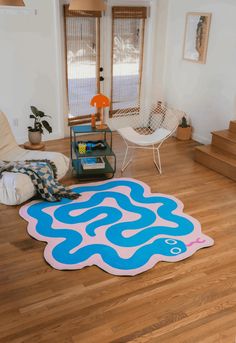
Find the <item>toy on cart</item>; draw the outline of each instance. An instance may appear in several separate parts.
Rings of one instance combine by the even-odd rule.
[[[78,144],[78,149],[80,154],[85,154],[87,149],[87,147],[85,143],[82,142]]]
[[[110,99],[106,96],[100,93],[96,95],[91,99],[90,105],[97,108],[98,113],[100,113],[100,122],[99,129],[103,129],[107,128],[107,125],[104,124],[104,108],[109,107],[110,107]]]
[[[78,142],[78,148],[79,154],[86,154],[88,152],[92,152],[96,150],[104,150],[106,149],[106,145],[103,140],[98,140],[96,141],[88,141]]]

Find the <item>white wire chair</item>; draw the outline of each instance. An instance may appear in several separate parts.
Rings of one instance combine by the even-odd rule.
[[[162,174],[162,168],[160,152],[160,148],[167,139],[174,134],[179,124],[179,118],[183,116],[183,112],[169,108],[161,102],[154,102],[154,103],[136,106],[132,108],[119,110],[114,113],[113,118],[125,119],[125,118],[129,120],[130,125],[117,130],[123,139],[126,145],[126,149],[121,171],[123,172],[133,160],[133,153],[135,149],[145,149],[152,150],[153,154],[153,161],[160,174]],[[132,155],[130,159],[128,159],[129,151],[132,150]]]

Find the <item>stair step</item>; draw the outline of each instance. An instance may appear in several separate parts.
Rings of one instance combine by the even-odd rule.
[[[230,122],[229,131],[236,134],[236,121],[232,121]]]
[[[211,145],[207,145],[209,146],[200,146],[196,148],[195,153],[195,161],[225,176],[230,178],[235,181],[236,181],[236,158],[235,156],[231,154],[218,149]]]
[[[218,131],[212,132],[212,145],[222,150],[230,153],[236,155],[236,133],[233,133],[228,130],[221,130],[223,131]]]
[[[234,133],[228,130],[222,130],[220,131],[213,131],[212,134],[230,141],[234,143],[236,143],[236,133]]]
[[[211,145],[207,145],[203,146],[199,146],[195,149],[201,151],[218,159],[220,159],[228,164],[233,165],[231,166],[236,167],[236,157],[232,154],[225,152]]]

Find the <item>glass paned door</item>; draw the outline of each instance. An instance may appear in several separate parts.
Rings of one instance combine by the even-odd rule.
[[[93,12],[88,14],[84,12],[82,13],[75,11],[69,11],[69,15],[65,15],[66,27],[66,43],[67,65],[68,98],[69,110],[69,117],[73,118],[86,116],[95,113],[96,109],[90,106],[90,101],[93,96],[100,91],[99,71],[100,67],[100,17],[93,16]]]
[[[116,110],[136,107],[139,102],[141,86],[143,62],[144,38],[145,26],[146,8],[128,7],[113,7],[112,30],[112,109],[111,113]]]

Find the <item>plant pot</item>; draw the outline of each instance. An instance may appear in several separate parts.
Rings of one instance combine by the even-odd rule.
[[[42,139],[42,135],[40,131],[28,131],[28,135],[29,141],[32,145],[36,145],[41,143]]]
[[[192,131],[192,127],[190,126],[186,128],[183,128],[179,126],[177,130],[177,134],[176,137],[177,139],[182,141],[186,141],[191,139]]]

